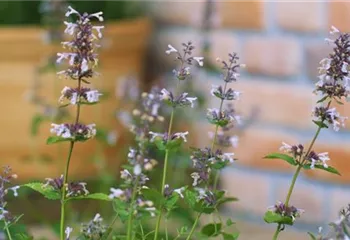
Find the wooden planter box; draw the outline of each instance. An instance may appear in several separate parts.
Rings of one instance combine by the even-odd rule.
[[[39,136],[34,139],[30,136],[30,126],[32,117],[37,111],[36,107],[27,101],[25,96],[33,81],[35,70],[39,63],[51,53],[62,52],[63,48],[45,45],[42,40],[43,32],[40,28],[32,27],[28,28],[0,28],[0,51],[2,56],[0,60],[0,108],[2,112],[0,120],[0,147],[1,165],[10,165],[22,180],[26,178],[41,178],[59,175],[63,172],[68,144],[63,144],[59,147],[52,145],[46,145],[46,139],[49,135],[49,123],[41,125]],[[113,116],[118,101],[114,95],[115,91],[116,81],[121,76],[132,73],[137,75],[141,73],[143,60],[151,31],[151,25],[148,19],[135,20],[106,24],[104,34],[103,47],[100,51],[100,66],[98,70],[103,76],[91,81],[93,86],[111,93],[110,98],[95,106],[82,107],[81,122],[90,123],[94,122],[109,128],[120,130]],[[95,170],[92,163],[87,159],[92,156],[96,145],[96,139],[83,144],[78,144],[73,154],[70,171],[70,175],[77,177],[81,175],[92,175]],[[75,82],[58,78],[54,72],[39,76],[44,84],[41,94],[54,103],[58,99],[61,89],[65,86],[74,86]],[[54,162],[45,163],[33,160],[29,161],[24,160],[33,155],[46,154],[54,159]],[[110,158],[116,163],[121,160],[116,157],[118,146],[107,150]],[[58,159],[58,152],[61,152],[62,159]],[[118,144],[123,144],[123,138]]]

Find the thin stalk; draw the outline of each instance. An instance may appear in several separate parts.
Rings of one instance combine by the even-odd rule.
[[[278,224],[278,225],[275,232],[273,236],[273,240],[277,240],[278,235],[280,231],[280,224]]]
[[[170,150],[166,149],[165,154],[163,172],[162,183],[161,188],[161,192],[163,196],[165,187],[168,164],[169,155],[169,151]],[[161,210],[158,216],[155,231],[154,240],[157,240],[158,236],[159,229],[162,215],[162,211]],[[169,138],[171,134],[173,122],[174,114],[175,110],[173,107],[171,114],[170,121],[168,129],[168,140],[166,141],[169,141]]]
[[[60,239],[63,240],[64,240],[64,231],[65,211],[65,204],[66,187],[68,180],[69,167],[72,154],[74,146],[75,141],[71,141],[68,155],[66,165],[63,182],[62,192],[61,201],[61,210],[60,229]],[[75,123],[76,125],[79,121],[80,113],[80,104],[78,101],[77,106]],[[80,90],[81,86],[81,79],[78,79],[78,90]]]
[[[5,224],[6,232],[8,236],[9,240],[12,240],[12,237],[10,232],[9,229],[7,222],[5,220]]]
[[[168,240],[168,230],[167,219],[165,219],[165,239]]]
[[[199,213],[196,218],[194,223],[193,224],[192,228],[187,238],[186,239],[186,240],[190,240],[197,226],[199,220],[202,213]]]
[[[128,220],[127,238],[127,240],[130,240],[132,236],[133,218],[133,208],[137,192],[138,180],[138,178],[137,178],[135,183],[134,186],[131,200],[130,205]]]

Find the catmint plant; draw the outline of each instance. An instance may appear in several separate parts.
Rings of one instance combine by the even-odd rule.
[[[235,52],[229,55],[229,62],[218,60],[222,62],[224,72],[222,75],[223,85],[218,86],[213,85],[210,94],[219,100],[219,108],[207,109],[207,118],[209,122],[215,126],[215,132],[208,132],[212,142],[211,146],[203,148],[193,148],[191,159],[193,163],[193,167],[195,171],[191,174],[194,189],[186,191],[186,200],[193,209],[197,212],[197,216],[189,234],[186,239],[191,239],[194,233],[200,218],[202,214],[215,214],[222,203],[238,200],[235,198],[225,196],[225,192],[217,189],[218,180],[220,175],[220,170],[234,162],[234,153],[225,153],[222,148],[229,147],[236,147],[238,139],[236,136],[231,136],[230,132],[236,125],[240,124],[241,118],[236,113],[232,104],[225,104],[225,102],[231,102],[239,99],[240,93],[228,86],[231,83],[237,81],[239,75],[238,71],[243,65],[238,63],[239,58]],[[224,238],[237,239],[238,233],[233,234],[225,232],[222,220],[219,216],[219,223],[215,223],[214,216],[212,218],[214,222],[206,225],[202,229],[201,233],[207,237],[222,235]],[[229,221],[226,226],[232,225],[232,221]]]
[[[294,187],[296,181],[302,169],[307,170],[312,170],[317,169],[340,175],[338,171],[327,163],[330,159],[328,152],[316,152],[313,148],[319,134],[322,129],[331,127],[335,132],[344,126],[344,121],[348,118],[340,116],[335,107],[333,107],[334,103],[343,104],[343,100],[347,98],[350,92],[349,81],[349,73],[348,69],[350,53],[350,34],[343,33],[334,27],[332,27],[331,33],[332,39],[325,39],[328,43],[333,45],[333,50],[328,57],[321,60],[319,70],[319,80],[316,84],[314,93],[320,97],[312,112],[313,120],[317,127],[316,133],[308,146],[299,143],[293,144],[282,143],[280,150],[285,153],[271,153],[264,158],[275,159],[281,159],[287,162],[296,168],[296,169],[284,202],[279,202],[274,206],[269,208],[265,215],[264,220],[268,223],[277,223],[277,227],[272,239],[277,239],[279,234],[285,227],[285,225],[293,225],[297,217],[300,217],[302,210],[290,204],[290,200]]]
[[[140,221],[144,218],[151,216],[152,218],[156,213],[156,209],[153,201],[148,200],[149,190],[146,184],[149,179],[147,173],[153,170],[157,163],[155,159],[151,158],[149,147],[151,140],[149,133],[155,123],[164,122],[164,118],[159,114],[160,102],[161,104],[160,92],[158,88],[154,87],[149,93],[145,92],[141,94],[141,105],[133,110],[132,113],[134,121],[131,125],[130,130],[135,136],[136,142],[136,146],[129,149],[128,157],[128,163],[121,172],[121,178],[123,181],[119,188],[111,188],[111,193],[109,196],[114,202],[114,208],[122,222],[127,222],[127,230],[126,239],[129,240],[134,239],[136,231],[133,226],[140,224],[135,224],[135,220]],[[140,234],[144,237],[144,233]]]
[[[94,26],[92,23],[93,20],[103,21],[102,12],[91,14],[86,13],[82,14],[69,6],[65,16],[69,18],[75,18],[74,22],[63,21],[67,28],[63,31],[72,38],[68,41],[61,42],[66,52],[57,53],[57,63],[68,62],[68,68],[57,73],[61,78],[70,80],[77,85],[74,87],[66,87],[61,91],[61,95],[58,101],[61,107],[66,107],[71,106],[76,108],[74,123],[52,123],[50,132],[54,135],[48,138],[47,143],[52,144],[62,142],[69,142],[69,149],[64,174],[56,178],[47,178],[45,183],[30,183],[24,185],[41,193],[47,198],[51,200],[60,200],[61,205],[60,236],[61,240],[68,239],[72,230],[69,228],[65,228],[66,206],[69,200],[87,198],[102,200],[109,200],[108,196],[102,193],[90,194],[87,188],[86,183],[77,181],[72,182],[68,182],[70,162],[74,147],[79,142],[84,142],[92,138],[96,135],[96,126],[94,123],[88,124],[83,124],[80,119],[81,105],[89,105],[98,103],[101,95],[98,90],[83,86],[90,83],[90,79],[99,74],[94,70],[98,63],[96,49],[101,46],[95,42],[102,38],[102,30],[105,26]]]
[[[172,70],[177,81],[177,86],[174,92],[163,88],[161,91],[161,100],[172,108],[167,132],[163,133],[148,132],[152,137],[151,139],[161,151],[165,151],[163,171],[161,185],[161,197],[164,198],[167,185],[167,180],[168,162],[170,153],[177,150],[182,143],[187,141],[188,131],[175,133],[172,132],[174,116],[176,109],[189,106],[194,107],[194,102],[198,99],[195,97],[190,97],[187,92],[178,93],[179,85],[181,81],[187,80],[191,77],[190,67],[195,61],[199,66],[203,66],[203,57],[193,57],[192,54],[195,48],[191,42],[181,44],[183,48],[181,52],[169,44],[165,53],[169,55],[175,55],[176,59],[179,63],[179,68]],[[157,218],[154,236],[154,240],[158,240],[158,237],[163,210],[169,210],[165,204],[159,205],[160,211]]]

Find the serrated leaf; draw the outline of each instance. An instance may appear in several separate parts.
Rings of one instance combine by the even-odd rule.
[[[166,150],[166,146],[163,139],[161,138],[156,138],[154,141],[154,142],[158,149],[162,151]]]
[[[322,121],[317,121],[313,120],[313,121],[318,127],[323,128],[328,128],[328,125],[326,124]]]
[[[201,233],[206,236],[208,237],[212,237],[217,236],[219,235],[222,227],[222,225],[221,223],[217,223],[215,224],[211,223],[206,225],[201,229]]]
[[[165,202],[164,207],[168,210],[166,211],[171,211],[173,209],[179,198],[179,195],[177,194],[173,194],[172,196],[165,200]]]
[[[293,225],[293,220],[292,218],[287,216],[283,216],[277,213],[271,211],[267,211],[264,216],[264,218],[265,222],[270,223],[277,223],[282,224]]]
[[[89,199],[105,201],[112,201],[112,199],[107,195],[103,193],[93,193],[91,194],[85,195],[74,197],[67,198],[66,201],[72,200],[85,199]]]
[[[178,150],[181,146],[183,141],[182,138],[177,138],[172,140],[171,140],[166,143],[166,149],[170,151],[174,151],[174,152]]]
[[[320,103],[324,101],[328,98],[328,95],[325,96],[321,98],[321,99],[316,102],[319,103]]]
[[[189,190],[186,190],[184,196],[186,202],[192,207],[194,207],[196,205],[197,201],[196,194],[193,192]]]
[[[280,159],[285,161],[294,166],[298,165],[297,164],[297,163],[294,158],[288,155],[279,153],[271,153],[264,157],[264,158],[271,159]]]
[[[234,233],[230,234],[232,233],[224,233],[223,231],[222,235],[224,240],[234,240],[238,239],[239,235],[239,232]]]
[[[129,213],[127,209],[128,208],[128,204],[125,202],[119,199],[114,199],[113,202],[112,207],[113,205],[113,209],[121,220],[123,222],[127,221]]]
[[[315,165],[314,168],[315,168],[326,171],[331,173],[336,174],[340,176],[341,176],[341,175],[338,170],[333,167],[329,166],[326,168],[322,165]],[[308,170],[311,169],[311,164],[307,164],[303,165],[303,168]]]
[[[36,182],[38,183],[33,182],[35,183],[28,183],[21,186],[23,186],[28,187],[40,193],[46,198],[50,200],[60,200],[61,198],[61,193],[58,191],[57,191],[51,186],[50,185],[46,186],[45,187],[43,183]]]
[[[312,233],[311,232],[307,232],[311,239],[313,240],[317,240],[316,236]]]

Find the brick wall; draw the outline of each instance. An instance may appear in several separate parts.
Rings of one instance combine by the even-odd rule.
[[[239,203],[232,205],[232,209],[237,213],[250,213],[242,215],[251,219],[259,219],[269,205],[273,205],[276,200],[284,200],[292,175],[291,167],[282,162],[261,159],[266,153],[278,151],[282,141],[308,144],[316,130],[311,121],[311,110],[315,102],[315,97],[312,93],[314,83],[317,79],[317,69],[319,61],[329,52],[329,46],[322,41],[327,35],[330,26],[334,25],[343,31],[350,31],[350,3],[342,2],[270,2],[216,1],[215,7],[214,29],[207,35],[211,45],[210,57],[213,61],[216,57],[225,58],[229,51],[238,52],[247,67],[239,82],[234,87],[244,93],[237,107],[245,117],[258,107],[258,114],[252,126],[242,132],[239,147],[235,152],[239,160],[232,168],[224,172],[222,179],[223,186],[240,199]],[[316,145],[317,150],[328,151],[331,157],[331,164],[339,169],[343,176],[339,177],[318,171],[312,171],[303,174],[298,180],[291,202],[307,211],[299,222],[304,226],[310,226],[308,230],[316,231],[316,226],[336,218],[338,210],[350,201],[350,122],[346,129],[336,133],[330,130],[323,130]],[[151,4],[151,14],[159,24],[156,40],[155,49],[161,59],[161,64],[167,65],[172,62],[163,54],[168,42],[177,47],[182,42],[192,40],[197,46],[204,37],[198,29],[200,19],[205,7],[203,1],[194,1],[183,3],[171,1]],[[220,80],[215,76],[201,71],[200,79],[195,80],[199,87],[209,93],[210,85]],[[198,137],[198,141],[203,147],[207,142],[201,133],[210,128],[205,121],[199,123],[194,135]],[[342,107],[341,112],[350,117],[350,105]],[[218,106],[217,100],[209,97],[208,107]]]

